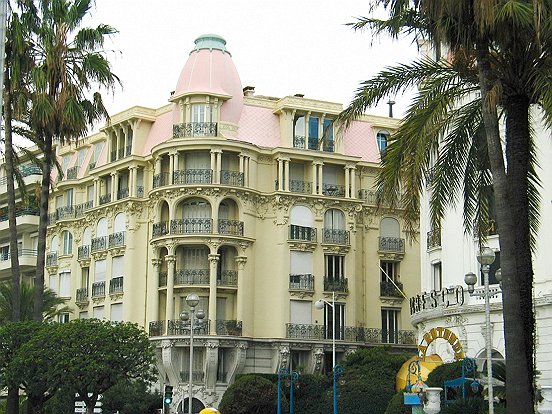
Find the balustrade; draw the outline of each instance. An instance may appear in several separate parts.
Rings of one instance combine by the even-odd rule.
[[[189,137],[208,136],[217,136],[217,122],[192,122],[190,123],[181,123],[173,125],[173,138]]]
[[[331,244],[344,245],[349,245],[349,231],[345,230],[335,229],[328,229],[324,228],[323,231],[323,243]]]
[[[289,289],[299,290],[314,291],[314,275],[310,274],[289,274]]]
[[[317,236],[316,228],[300,226],[291,224],[289,227],[289,240],[301,240],[305,241],[316,242]]]
[[[210,269],[180,269],[175,272],[174,277],[174,285],[208,285],[209,283]]]
[[[220,173],[220,183],[226,185],[236,186],[243,187],[244,185],[244,174],[239,172],[235,171],[222,170]]]
[[[188,218],[184,219],[177,219],[171,220],[170,225],[170,234],[197,234],[212,233],[212,219],[204,218]]]
[[[210,169],[187,169],[185,170],[180,170],[174,171],[173,176],[173,183],[177,185],[196,184],[212,184],[213,171]]]
[[[217,285],[222,286],[238,287],[237,286],[237,284],[238,272],[234,270],[221,270],[217,275]]]
[[[115,277],[110,280],[109,287],[109,293],[112,294],[119,293],[123,293],[123,277]]]
[[[243,236],[244,228],[244,223],[241,221],[230,220],[224,219],[219,219],[218,224],[218,232],[221,234],[235,235],[239,236]]]
[[[165,186],[169,184],[169,173],[165,172],[163,172],[153,176],[153,187],[154,189],[160,187]]]
[[[111,194],[104,194],[99,197],[99,204],[102,205],[111,202]]]
[[[86,287],[82,288],[77,289],[76,294],[76,303],[80,303],[87,302],[88,300],[88,288]]]
[[[107,236],[101,236],[103,237],[98,237],[91,240],[91,253],[95,253],[94,252],[106,250],[107,246]]]
[[[324,280],[324,291],[343,292],[343,293],[348,292],[348,279],[346,278],[331,278],[325,277]]]
[[[400,238],[392,237],[379,237],[379,251],[385,252],[389,252],[404,253],[405,247],[404,239]]]
[[[92,297],[104,297],[105,295],[105,281],[100,281],[98,282],[94,282],[92,285]]]
[[[90,245],[86,245],[84,246],[79,246],[78,249],[78,260],[85,260],[90,258]]]
[[[120,247],[125,245],[125,232],[123,231],[124,232],[119,232],[109,235],[108,244],[108,248]]]
[[[242,335],[242,321],[232,320],[216,320],[216,331],[217,335],[240,336]]]

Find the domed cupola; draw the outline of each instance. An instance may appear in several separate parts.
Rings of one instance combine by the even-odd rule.
[[[198,37],[178,80],[175,90],[170,100],[176,104],[173,110],[173,137],[202,136],[232,136],[236,134],[238,124],[243,108],[243,94],[241,82],[237,71],[230,54],[226,47],[226,42],[222,37],[211,34],[207,34]]]

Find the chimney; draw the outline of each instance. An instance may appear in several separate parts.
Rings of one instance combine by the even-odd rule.
[[[294,95],[296,97],[303,98],[304,96],[304,94],[302,94],[299,93]]]
[[[244,96],[253,96],[255,92],[255,87],[253,86],[247,86],[243,88],[243,92]]]
[[[392,118],[393,118],[393,106],[396,102],[390,99],[387,104],[389,105],[389,117]]]

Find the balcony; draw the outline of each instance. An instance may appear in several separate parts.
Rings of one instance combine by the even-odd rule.
[[[223,287],[237,287],[238,277],[238,272],[235,270],[223,270],[217,273],[217,285]]]
[[[119,294],[123,293],[123,277],[115,277],[110,280],[109,287],[109,293],[112,294]]]
[[[164,329],[164,321],[151,321],[149,324],[149,336],[160,336],[164,335],[165,330]]]
[[[37,255],[37,250],[31,249],[23,249],[19,248],[18,251],[18,256],[21,257],[36,257]],[[4,252],[0,253],[0,261],[6,261],[10,260],[11,256],[9,250],[8,252]],[[56,252],[56,257],[54,261],[56,263],[53,265],[57,265],[57,254]]]
[[[333,229],[329,229],[323,228],[323,243],[329,244],[344,245],[348,246],[350,242],[349,241],[349,231],[345,230]]]
[[[105,295],[105,281],[100,281],[98,282],[94,282],[92,285],[92,296],[93,298],[98,297],[104,297]]]
[[[289,227],[289,240],[298,240],[312,242],[316,243],[317,239],[317,233],[316,228],[300,226],[291,224]]]
[[[405,244],[404,239],[400,238],[390,237],[379,237],[379,249],[378,247],[379,252],[388,253],[403,253],[404,255],[405,249]]]
[[[192,122],[190,123],[182,123],[173,125],[173,138],[190,137],[195,137],[208,136],[213,137],[217,135],[217,122]]]
[[[153,229],[152,236],[154,237],[158,237],[169,234],[169,222],[167,221],[162,221],[164,222],[154,223],[153,225]]]
[[[167,286],[167,282],[168,274],[167,272],[160,272],[159,275],[159,287],[165,287]]]
[[[67,169],[66,175],[66,179],[70,180],[74,180],[78,178],[77,177],[80,166],[74,166],[74,167]]]
[[[346,278],[333,278],[325,277],[324,280],[324,291],[329,292],[338,292],[347,293],[348,291],[348,279]]]
[[[345,197],[345,186],[335,184],[331,184],[323,183],[322,186],[322,191],[323,195],[331,197]]]
[[[310,182],[300,180],[296,180],[290,179],[289,182],[289,191],[294,193],[311,194],[312,192],[312,183]]]
[[[209,285],[210,275],[210,269],[181,269],[176,271],[174,277],[174,285]]]
[[[78,260],[86,260],[90,258],[90,245],[85,245],[87,246],[79,246],[78,249]]]
[[[98,237],[91,240],[91,253],[93,253],[106,250],[107,246],[107,236],[102,236],[104,237]]]
[[[313,150],[318,150],[319,148],[319,141],[317,137],[308,137],[308,149]]]
[[[168,320],[168,335],[190,335],[190,321],[183,321],[179,319],[174,320]],[[209,335],[209,320],[197,320],[196,318],[193,330],[194,335]]]
[[[76,294],[76,303],[87,303],[88,301],[88,288],[86,287],[82,288],[77,289]]]
[[[20,173],[23,178],[26,177],[33,175],[42,175],[42,172],[40,168],[36,166],[20,166],[19,169]],[[7,183],[7,178],[5,175],[4,177],[0,177],[0,186],[6,185]]]
[[[385,344],[408,345],[415,346],[417,338],[415,331],[401,330],[392,332],[376,328],[354,327],[344,326],[337,329],[335,333],[336,340],[370,344]],[[313,340],[319,341],[322,340],[331,340],[333,337],[332,326],[317,325],[311,324],[292,324],[286,324],[286,338],[290,339]]]
[[[195,383],[199,383],[203,384],[204,380],[204,372],[202,371],[192,371],[192,382]],[[180,371],[180,378],[183,383],[188,383],[189,379],[189,371]],[[192,407],[193,409],[194,405],[192,402]]]
[[[153,176],[153,189],[168,185],[169,183],[169,173],[163,172]]]
[[[380,297],[387,297],[398,298],[405,299],[402,293],[403,289],[403,285],[402,282],[396,281],[393,283],[389,281],[380,281]]]
[[[242,336],[242,321],[232,320],[216,320],[216,331],[217,335],[232,336]]]
[[[219,234],[230,235],[243,236],[244,230],[244,223],[241,221],[230,220],[224,219],[218,219],[218,230]]]
[[[111,194],[104,194],[99,197],[99,204],[102,205],[111,202]]]
[[[57,252],[46,253],[46,266],[57,266],[58,264],[58,257]]]
[[[206,218],[189,218],[185,219],[175,219],[170,221],[170,234],[208,234],[212,233],[212,228],[213,220]]]
[[[314,291],[314,275],[310,274],[289,274],[289,289],[292,290],[310,291]]]
[[[143,198],[144,196],[144,187],[142,186],[137,186],[136,189],[136,197]]]
[[[66,206],[64,207],[60,207],[56,209],[57,219],[57,220],[72,219],[75,217],[75,211],[73,206]]]
[[[110,235],[109,234],[108,241],[108,248],[113,248],[125,246],[125,233],[124,231],[122,232],[117,232]]]
[[[173,176],[173,183],[176,185],[201,184],[212,184],[213,172],[211,169],[187,169],[185,170],[180,170],[174,171]]]
[[[296,148],[304,149],[305,147],[305,136],[295,135],[294,136],[293,143],[293,147]]]
[[[236,186],[237,187],[244,187],[244,174],[236,171],[222,170],[220,173],[220,183],[224,185]]]
[[[121,188],[121,189],[117,191],[117,199],[119,200],[124,199],[129,197],[129,188]]]
[[[82,217],[86,211],[91,209],[93,206],[93,201],[87,201],[87,202],[79,204],[75,206],[75,217]]]
[[[441,230],[440,228],[429,231],[427,234],[427,248],[428,250],[441,247]]]
[[[20,207],[15,209],[15,215],[16,217],[25,216],[39,216],[40,213],[38,208],[30,207],[26,207],[22,208]],[[0,210],[1,211],[0,216],[0,222],[8,221],[9,216],[8,218],[7,208]]]

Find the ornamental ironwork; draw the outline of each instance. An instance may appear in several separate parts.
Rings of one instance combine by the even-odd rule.
[[[394,283],[389,281],[380,281],[380,296],[387,297],[405,298],[401,292],[403,290],[403,286],[402,282],[396,281]]]
[[[189,137],[212,136],[217,136],[217,122],[192,122],[190,123],[182,123],[173,125],[173,138]]]
[[[120,247],[125,245],[125,233],[124,231],[122,232],[117,232],[110,235],[109,234],[108,246],[109,248]]]
[[[149,324],[149,336],[160,336],[164,334],[164,321],[151,321]]]
[[[80,303],[87,302],[88,300],[88,288],[86,287],[82,288],[77,289],[76,294],[76,303]]]
[[[218,230],[219,234],[235,235],[239,236],[243,236],[244,230],[244,223],[241,221],[223,219],[219,219],[218,224]]]
[[[217,335],[240,336],[242,335],[242,321],[232,320],[216,320],[216,331]]]
[[[220,173],[220,183],[226,185],[236,186],[243,187],[244,185],[244,174],[240,172],[236,171],[222,170]]]
[[[168,335],[190,335],[190,321],[188,320],[186,321],[178,319],[173,320],[168,320]],[[209,320],[195,320],[193,329],[194,335],[208,335],[209,331]]]
[[[93,201],[89,201],[82,203],[75,206],[75,217],[83,217],[85,212],[93,207]]]
[[[404,239],[400,238],[392,237],[379,237],[379,251],[386,252],[390,252],[405,253],[405,244]]]
[[[318,138],[314,137],[309,137],[308,140],[308,149],[313,150],[318,150],[319,148],[319,143]]]
[[[312,291],[314,290],[314,275],[310,274],[289,274],[289,289],[297,290]]]
[[[123,277],[115,277],[110,280],[109,287],[109,293],[112,294],[119,293],[123,293]]]
[[[170,234],[193,234],[212,233],[212,219],[204,218],[187,218],[185,219],[175,219],[171,220],[170,225]]]
[[[303,136],[295,135],[294,137],[293,144],[294,148],[299,148],[304,149],[305,147],[305,136]]]
[[[187,169],[185,170],[177,170],[173,172],[173,183],[177,185],[196,184],[212,184],[213,171],[210,169]]]
[[[291,224],[289,227],[289,240],[301,240],[305,241],[316,242],[317,236],[316,228],[300,226]]]
[[[105,296],[105,281],[100,281],[98,282],[94,282],[92,285],[92,297],[101,297]]]
[[[331,197],[344,197],[345,195],[345,187],[341,185],[333,184],[323,183],[322,187],[322,191],[323,195]]]
[[[58,262],[58,257],[57,252],[51,252],[53,253],[48,253],[46,256],[46,266],[57,266]]]
[[[289,182],[289,191],[295,193],[299,193],[308,194],[312,193],[312,183],[310,182],[299,180],[294,180],[290,179]]]
[[[56,209],[56,212],[58,220],[68,219],[76,217],[75,216],[75,211],[73,207],[74,206],[63,206],[65,207],[60,207]]]
[[[66,177],[68,179],[73,180],[77,179],[78,171],[80,167],[79,166],[75,166],[68,169],[67,168]]]
[[[344,245],[349,245],[349,231],[345,230],[335,229],[328,229],[324,228],[323,231],[323,243],[331,244]]]
[[[153,231],[152,233],[153,237],[158,237],[169,234],[169,222],[167,221],[162,221],[164,222],[154,223],[153,226]]]
[[[181,269],[175,271],[174,278],[174,285],[209,285],[209,277],[210,273],[209,269]]]
[[[101,195],[99,198],[99,204],[102,205],[111,202],[111,194],[104,194],[106,195]]]
[[[107,246],[107,236],[101,236],[103,237],[98,237],[91,240],[91,252],[94,253],[94,252],[106,250]]]
[[[119,190],[118,190],[117,194],[117,198],[118,200],[126,198],[130,197],[129,196],[129,188],[123,188]]]
[[[237,286],[238,276],[238,272],[235,270],[221,270],[221,271],[217,273],[217,285],[220,286],[228,286],[235,287]]]
[[[78,260],[85,260],[90,258],[90,245],[86,245],[84,246],[79,246],[78,249]]]
[[[442,229],[438,228],[432,230],[427,233],[427,249],[429,249],[436,248],[441,246],[441,230]]]
[[[169,173],[161,172],[163,173],[155,174],[153,177],[153,188],[156,188],[164,186],[169,184]]]
[[[144,187],[142,186],[137,186],[136,189],[136,196],[140,198],[143,198],[144,196]]]
[[[324,280],[324,291],[332,292],[344,292],[342,293],[348,292],[348,279],[346,278],[331,278],[325,277]]]

